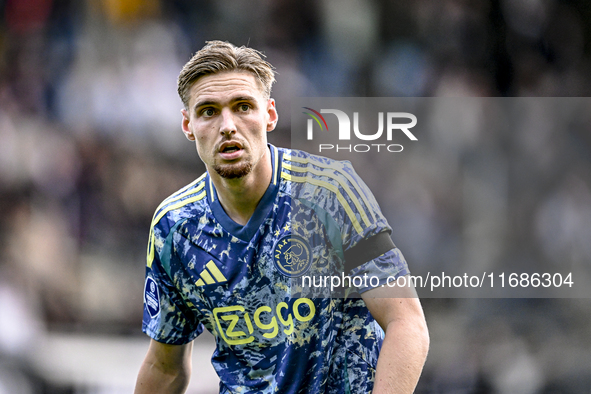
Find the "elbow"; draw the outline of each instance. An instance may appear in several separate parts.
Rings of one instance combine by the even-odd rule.
[[[428,328],[426,320],[423,311],[421,309],[412,316],[410,324],[412,325],[411,331],[413,332],[416,339],[415,343],[417,344],[417,351],[424,356],[425,360],[429,351],[430,343],[430,337]]]
[[[415,333],[416,341],[418,350],[424,357],[426,359],[429,350],[430,344],[430,337],[428,328],[424,313],[423,313],[422,308],[415,312],[411,319],[413,327],[412,331]]]
[[[430,337],[429,332],[425,318],[422,315],[421,318],[417,323],[417,334],[419,338],[419,351],[423,354],[425,359],[426,359],[429,350],[430,344]]]
[[[426,360],[430,345],[430,337],[428,327],[423,313],[420,310],[418,313],[412,314],[403,319],[395,319],[388,323],[386,330],[386,337],[391,336],[392,340],[400,339],[402,336],[412,348],[408,349],[424,362]]]

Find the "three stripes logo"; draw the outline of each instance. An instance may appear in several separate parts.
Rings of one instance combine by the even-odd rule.
[[[211,259],[205,266],[202,272],[199,274],[200,278],[196,283],[198,287],[212,284],[216,284],[222,283],[227,281],[226,277],[222,273]]]

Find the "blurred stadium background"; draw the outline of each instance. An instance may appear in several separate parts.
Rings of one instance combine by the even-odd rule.
[[[286,146],[290,141],[290,98],[310,96],[589,96],[591,89],[591,4],[586,0],[279,0],[273,1],[133,0],[1,0],[0,5],[0,394],[57,393],[130,393],[149,340],[140,332],[145,251],[150,218],[161,200],[205,170],[180,131],[180,101],[176,95],[176,76],[188,57],[211,38],[262,49],[280,73],[274,91],[281,119],[279,129],[269,136],[272,143]],[[591,259],[591,129],[562,127],[539,110],[533,123],[517,125],[504,135],[487,134],[482,123],[469,118],[438,138],[432,151],[399,155],[390,171],[395,194],[380,202],[394,227],[394,239],[412,265],[440,269],[450,264],[468,265],[475,259],[501,260],[526,268],[567,264],[588,267]],[[591,393],[591,305],[588,299],[424,299],[433,345],[417,393]],[[211,335],[196,343],[194,371],[190,393],[216,393],[217,382],[207,362],[212,348]],[[484,173],[504,188],[491,199],[477,180]],[[379,179],[365,179],[371,187],[378,187]]]

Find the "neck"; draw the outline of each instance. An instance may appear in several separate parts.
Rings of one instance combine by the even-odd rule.
[[[218,198],[220,203],[230,218],[240,225],[246,225],[253,214],[266,191],[271,181],[272,171],[270,152],[267,148],[263,156],[248,175],[241,178],[233,179],[227,179],[222,177],[214,171],[209,171],[209,174],[216,188]]]

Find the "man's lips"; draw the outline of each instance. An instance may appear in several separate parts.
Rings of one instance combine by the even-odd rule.
[[[236,141],[226,141],[220,145],[219,152],[223,153],[230,152],[242,149],[243,148],[241,144],[242,143],[240,143]]]
[[[240,156],[243,149],[242,145],[238,142],[234,141],[229,141],[222,143],[218,151],[223,159],[228,160],[232,160],[237,158]]]

